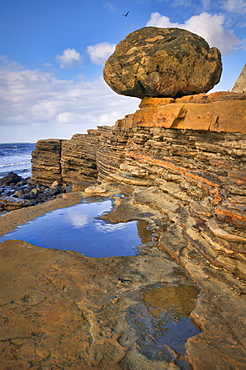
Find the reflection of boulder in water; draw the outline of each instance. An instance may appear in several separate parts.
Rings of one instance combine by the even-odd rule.
[[[183,317],[187,317],[192,312],[196,305],[195,301],[200,291],[194,286],[184,285],[179,285],[177,286],[167,286],[160,288],[150,290],[144,293],[144,301],[150,305],[155,308],[151,312],[153,316],[158,316],[165,310],[174,310],[176,314]]]

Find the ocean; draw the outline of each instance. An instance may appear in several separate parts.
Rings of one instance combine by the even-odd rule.
[[[10,172],[14,172],[20,176],[24,178],[31,177],[31,154],[35,147],[36,143],[8,143],[4,144],[0,144],[0,178],[4,177]]]

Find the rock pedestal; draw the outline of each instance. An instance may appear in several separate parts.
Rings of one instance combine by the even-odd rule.
[[[246,95],[227,92],[218,92],[218,93],[191,95],[176,99],[168,98],[159,98],[145,97],[139,105],[140,109],[133,114],[117,121],[115,126],[120,128],[141,127],[156,127],[163,128],[184,129],[199,130],[215,132],[238,132],[246,134]]]

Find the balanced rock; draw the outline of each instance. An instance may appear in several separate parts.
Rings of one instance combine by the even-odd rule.
[[[129,34],[126,38],[117,45],[115,51],[105,63],[104,72],[104,78],[107,84],[118,94],[142,98],[146,96],[161,97],[180,97],[186,95],[208,92],[211,89],[219,82],[222,70],[221,55],[219,50],[214,47],[210,48],[207,42],[201,37],[195,34],[185,30],[177,28],[168,28],[146,27]]]

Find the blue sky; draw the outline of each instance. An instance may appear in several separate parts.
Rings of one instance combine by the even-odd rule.
[[[84,133],[90,128],[95,128],[99,125],[113,125],[117,119],[138,109],[139,99],[117,95],[103,82],[102,74],[104,62],[112,53],[115,46],[130,33],[145,26],[170,27],[184,28],[198,34],[206,39],[210,46],[217,46],[222,51],[223,71],[221,81],[212,91],[231,90],[246,61],[246,0],[116,0],[4,0],[0,0],[0,123],[1,127],[0,142],[36,141],[40,139],[51,138],[69,139],[74,133]],[[122,16],[129,10],[128,17]]]

